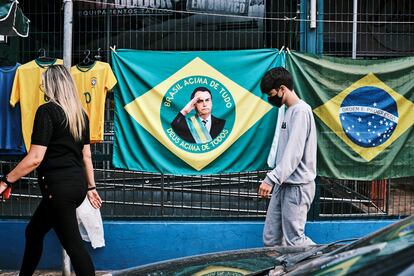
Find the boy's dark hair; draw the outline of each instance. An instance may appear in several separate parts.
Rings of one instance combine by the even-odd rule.
[[[289,90],[293,90],[293,83],[291,75],[285,68],[281,67],[277,67],[269,70],[263,77],[260,86],[262,93],[270,94],[269,93],[272,89],[276,89],[280,87],[282,85],[286,86]]]
[[[209,92],[209,93],[211,97],[212,100],[212,94],[210,90],[208,88],[204,87],[198,87],[196,88],[195,88],[191,95],[191,99],[193,99],[196,93],[200,91],[206,92],[205,91]]]

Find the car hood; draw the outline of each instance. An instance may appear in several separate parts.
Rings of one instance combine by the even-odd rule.
[[[319,247],[320,246],[292,247],[281,247],[260,248],[220,252],[175,259],[118,271],[112,273],[112,275],[146,275],[150,276],[169,275],[178,275],[182,276],[191,275],[245,275],[272,268],[280,264],[281,257],[288,257],[297,255]]]

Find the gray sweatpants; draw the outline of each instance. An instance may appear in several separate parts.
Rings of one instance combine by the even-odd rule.
[[[307,213],[309,210],[315,194],[315,183],[314,181],[310,183],[297,185],[285,183],[281,185],[275,184],[270,202],[268,207],[263,234],[264,246],[272,246],[281,245],[298,246],[311,245],[315,244],[311,239],[305,236],[304,231],[307,218]]]

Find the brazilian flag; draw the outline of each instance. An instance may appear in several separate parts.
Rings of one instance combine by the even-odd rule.
[[[414,57],[382,60],[355,60],[348,58],[338,58],[298,53],[292,52],[286,56],[286,67],[293,75],[295,90],[313,109],[318,130],[318,175],[343,179],[369,180],[376,179],[414,176],[414,138],[413,134],[414,112]]]
[[[271,68],[284,65],[284,54],[272,49],[229,51],[185,52],[121,50],[112,53],[114,72],[119,83],[115,91],[114,142],[113,163],[115,167],[141,171],[171,174],[210,174],[260,170],[267,168],[266,161],[274,133],[277,116],[276,109],[267,103],[266,97],[260,92],[260,82],[263,75]],[[197,100],[197,104],[190,104],[193,92],[197,90],[208,96]],[[189,104],[194,107],[187,115],[180,112]]]

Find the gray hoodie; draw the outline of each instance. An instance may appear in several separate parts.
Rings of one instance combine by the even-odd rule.
[[[297,184],[301,184],[308,183],[314,180],[316,176],[316,158],[317,144],[316,129],[313,114],[310,106],[300,99],[299,102],[289,107],[286,111],[285,117],[281,127],[281,131],[279,139],[276,160],[276,166],[272,171],[268,172],[264,181],[271,185],[284,183]]]

